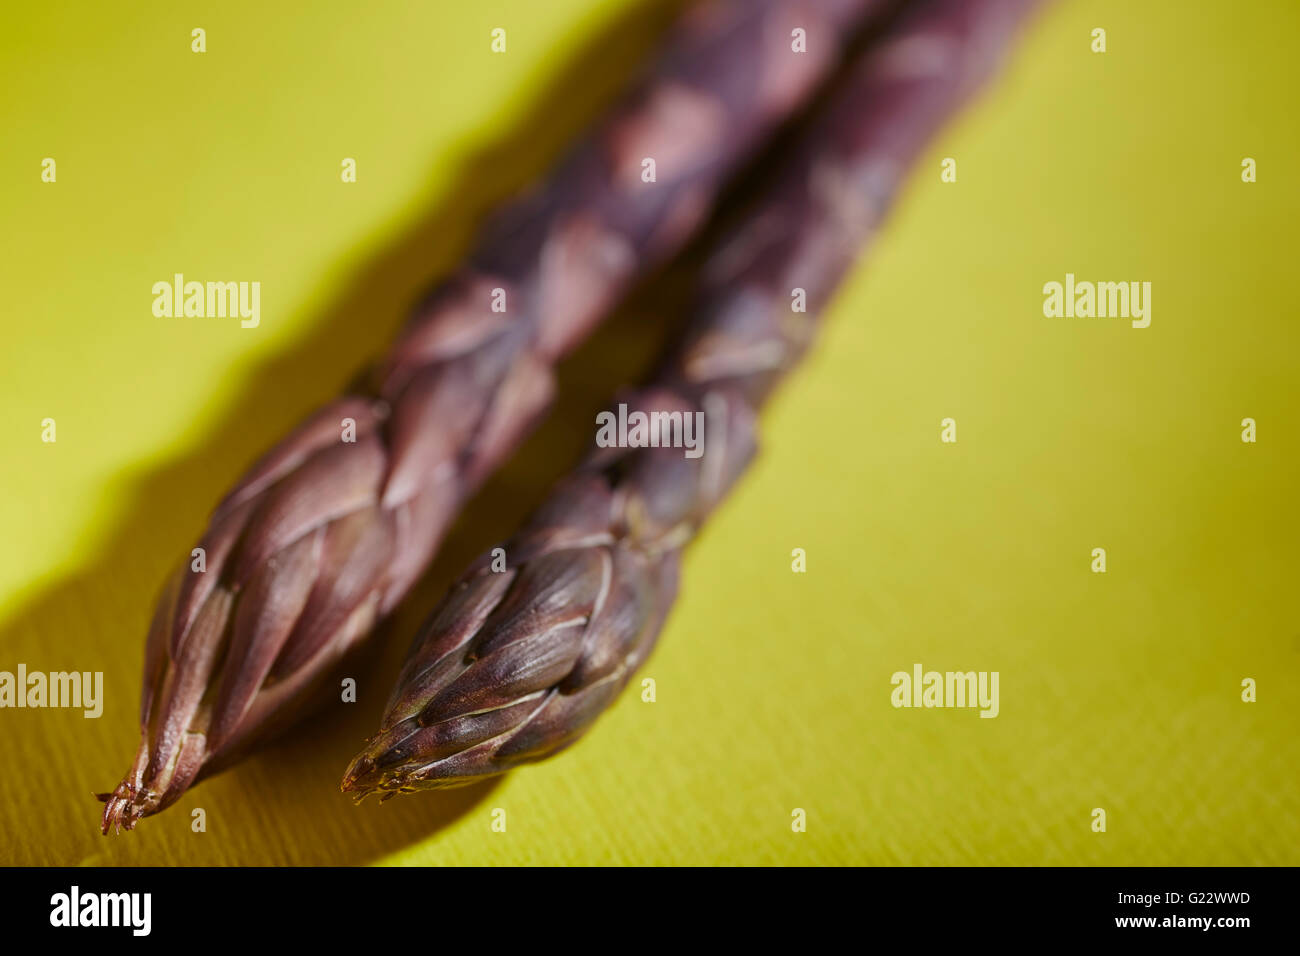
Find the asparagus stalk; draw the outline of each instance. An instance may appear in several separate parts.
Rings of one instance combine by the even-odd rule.
[[[217,507],[201,540],[207,568],[198,572],[187,557],[165,586],[147,640],[137,756],[125,778],[105,800],[101,830],[132,828],[139,818],[162,810],[194,783],[239,759],[253,744],[298,716],[325,676],[390,612],[426,567],[460,505],[520,442],[551,400],[554,363],[587,336],[634,280],[680,248],[695,230],[727,178],[801,105],[835,61],[853,30],[885,0],[709,0],[689,9],[669,34],[664,52],[647,78],[532,194],[508,207],[489,227],[465,266],[433,289],[375,372],[373,389],[328,403],[260,460]],[[794,29],[806,30],[806,53],[791,48]],[[656,160],[654,182],[643,179],[645,158]]]
[[[692,459],[677,447],[595,448],[505,546],[506,569],[494,568],[491,552],[468,571],[418,633],[378,731],[347,770],[341,788],[363,797],[467,784],[552,755],[578,739],[612,702],[651,651],[676,595],[681,550],[754,456],[756,409],[809,345],[819,313],[879,224],[909,165],[935,130],[992,70],[1032,0],[918,0],[870,49],[800,143],[789,165],[706,262],[696,309],[682,341],[653,384],[626,400],[631,410],[705,416],[704,454]],[[795,311],[800,289],[807,311]]]

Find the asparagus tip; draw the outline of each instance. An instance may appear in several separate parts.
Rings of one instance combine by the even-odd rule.
[[[105,804],[101,819],[101,833],[106,836],[111,828],[119,835],[123,829],[128,831],[133,830],[138,819],[148,812],[146,808],[152,795],[146,792],[139,792],[127,782],[123,782],[112,793],[97,793],[93,796]]]
[[[375,758],[375,754],[383,754],[381,738],[375,738],[362,753],[353,760],[346,771],[340,787],[341,791],[352,794],[354,801],[358,806],[367,796],[378,793],[381,804],[403,792],[412,792],[416,789],[411,782],[408,768],[400,766],[383,768]]]
[[[341,791],[353,794],[355,802],[359,804],[369,795],[383,789],[383,775],[378,773],[374,760],[368,755],[363,753],[353,760],[346,771],[340,787]]]

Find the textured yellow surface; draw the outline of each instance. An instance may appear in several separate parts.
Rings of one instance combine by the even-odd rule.
[[[606,389],[639,373],[653,344],[654,315],[632,310],[565,368],[565,405],[468,513],[360,682],[361,695],[124,836],[101,838],[92,793],[117,781],[134,746],[140,652],[156,586],[243,466],[382,347],[414,293],[453,261],[486,204],[536,173],[618,84],[667,14],[628,0],[330,3],[289,10],[260,3],[10,5],[0,30],[3,347],[0,363],[4,465],[0,515],[0,670],[103,670],[107,705],[97,721],[66,710],[0,710],[0,861],[8,863],[603,863],[1138,864],[1299,863],[1300,633],[1296,623],[1297,334],[1292,291],[1300,130],[1294,120],[1300,6],[1287,2],[1062,2],[1036,21],[1002,80],[934,144],[877,244],[836,302],[819,348],[765,414],[765,454],[688,555],[683,596],[645,673],[658,681],[657,703],[629,693],[577,748],[493,787],[354,807],[336,788],[344,763],[374,725],[413,626],[472,555],[507,532],[581,447]],[[262,324],[152,317],[150,285],[173,274],[262,281]],[[1152,281],[1152,324],[1042,317],[1042,285],[1069,272],[1088,279]],[[919,662],[929,669],[999,671],[1002,713],[891,708],[890,674]],[[488,31],[507,27],[508,54],[489,53]],[[941,157],[958,159],[958,183],[939,183]],[[359,182],[339,183],[342,157],[357,158]],[[1108,53],[1089,52],[1092,28],[1107,29]],[[194,26],[207,29],[208,53],[189,52]],[[807,549],[808,573],[790,572],[793,547]],[[1258,183],[1240,181],[1244,156],[1258,160]],[[957,444],[939,442],[944,417],[957,420]],[[1242,418],[1258,421],[1258,443],[1240,441]],[[1107,549],[1107,573],[1089,571],[1094,547]],[[39,181],[45,156],[57,159],[57,183]],[[1258,680],[1258,702],[1240,701],[1244,677]],[[57,419],[57,443],[41,443],[43,418]],[[207,811],[207,833],[190,832],[193,808]],[[508,832],[490,832],[495,807],[507,810]],[[807,810],[807,833],[791,832],[793,808]],[[1107,809],[1107,833],[1091,831],[1094,807]]]

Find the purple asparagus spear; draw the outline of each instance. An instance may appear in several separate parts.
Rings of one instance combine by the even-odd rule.
[[[681,447],[598,447],[505,546],[506,570],[488,554],[469,570],[418,634],[376,735],[347,769],[342,788],[362,797],[467,784],[555,754],[580,737],[612,702],[651,651],[676,595],[680,552],[755,454],[756,409],[808,347],[820,312],[878,227],[909,166],[935,131],[994,69],[1033,0],[917,0],[869,49],[811,129],[801,137],[796,155],[705,265],[699,304],[682,343],[654,384],[628,399],[628,423],[639,410],[668,424],[667,438],[684,438],[687,421],[704,421],[703,455],[690,458]]]
[[[519,443],[551,400],[555,362],[582,341],[636,279],[680,248],[696,229],[727,179],[809,95],[835,62],[850,34],[885,0],[706,0],[683,15],[647,80],[535,191],[497,216],[465,267],[438,285],[416,312],[376,373],[373,392],[345,396],[320,410],[257,463],[217,508],[201,541],[207,568],[198,571],[187,556],[164,588],[147,640],[137,757],[121,783],[103,799],[102,830],[132,828],[139,818],[162,810],[194,783],[238,760],[254,743],[298,717],[340,660],[363,641],[420,576],[462,503]],[[806,31],[806,52],[795,52],[791,37],[796,28]],[[648,157],[657,163],[653,183],[641,176]]]

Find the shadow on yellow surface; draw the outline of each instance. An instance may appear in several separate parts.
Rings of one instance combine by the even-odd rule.
[[[111,789],[128,765],[138,739],[133,708],[118,705],[88,727],[79,713],[60,715],[15,711],[3,740],[0,805],[30,828],[6,828],[2,862],[12,864],[359,864],[412,844],[457,820],[494,790],[494,783],[354,807],[337,786],[347,762],[372,732],[414,629],[453,580],[483,548],[507,536],[585,447],[595,412],[618,386],[641,378],[662,341],[686,285],[681,263],[646,282],[631,305],[609,323],[560,369],[560,400],[552,415],[463,512],[424,579],[393,618],[380,628],[362,661],[348,662],[362,692],[357,706],[341,706],[331,689],[313,716],[239,766],[203,783],[162,815],[142,820],[136,831],[103,841],[96,830],[100,807],[90,791]],[[253,460],[357,370],[359,358],[381,354],[416,295],[450,268],[487,208],[543,171],[548,161],[620,87],[672,10],[664,5],[644,5],[592,40],[547,87],[537,92],[526,123],[497,145],[465,161],[459,188],[361,269],[344,293],[310,325],[311,333],[257,368],[194,452],[139,477],[119,497],[125,503],[76,571],[38,590],[0,625],[0,644],[13,661],[46,660],[47,637],[61,626],[66,605],[88,603],[85,618],[113,627],[114,657],[102,663],[114,696],[138,695],[144,636],[155,593],[132,594],[138,613],[125,620],[101,600],[105,582],[122,577],[124,555],[156,562],[156,580],[197,538],[214,503]],[[44,754],[60,754],[84,776],[85,790],[33,764]],[[71,634],[59,635],[59,655],[74,661],[96,660]],[[220,841],[193,836],[189,826],[196,807],[204,808],[209,830],[222,830]]]

